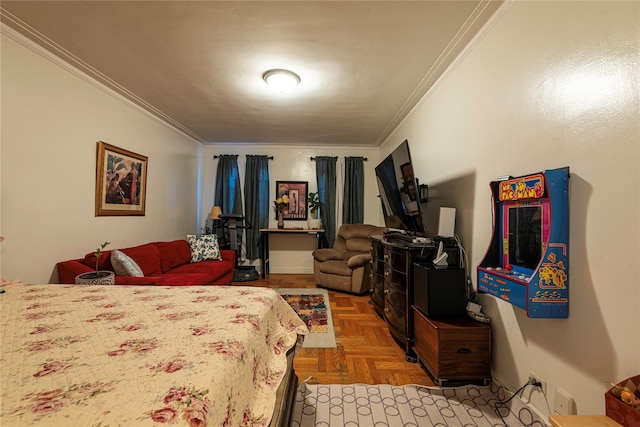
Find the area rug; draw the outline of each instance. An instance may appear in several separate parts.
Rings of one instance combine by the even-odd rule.
[[[333,348],[337,347],[329,303],[328,291],[324,289],[306,288],[281,288],[277,290],[294,310],[307,326],[310,332],[305,338],[302,348]]]
[[[514,426],[544,427],[548,425],[538,413],[530,409],[520,398],[516,397],[503,405],[499,405],[513,395],[502,386],[494,383],[487,386],[470,386],[446,388],[417,386],[363,385],[309,385],[304,383],[299,386],[290,426],[295,427],[327,426],[334,427],[363,427],[367,426],[384,427],[416,426],[459,427],[476,426],[481,427]]]

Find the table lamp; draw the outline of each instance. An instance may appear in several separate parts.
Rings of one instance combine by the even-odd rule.
[[[219,219],[219,215],[223,213],[222,212],[220,206],[213,206],[211,210],[208,218],[213,221],[212,222],[212,231],[215,232],[216,227],[216,223]]]

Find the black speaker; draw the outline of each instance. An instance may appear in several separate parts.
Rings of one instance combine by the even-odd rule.
[[[426,316],[441,317],[449,317],[462,316],[466,315],[467,296],[466,291],[466,279],[464,269],[450,266],[445,269],[438,269],[430,263],[413,263],[414,283],[414,305],[422,311]]]

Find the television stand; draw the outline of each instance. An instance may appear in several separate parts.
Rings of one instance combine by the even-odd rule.
[[[387,238],[381,235],[370,236],[372,258],[371,263],[371,302],[377,314],[384,319],[392,336],[405,352],[405,360],[415,362],[416,358],[413,348],[414,338],[414,317],[412,307],[414,303],[414,262],[433,262],[439,247],[431,243],[422,244]],[[459,265],[459,247],[444,248],[448,255],[447,259],[450,265]]]

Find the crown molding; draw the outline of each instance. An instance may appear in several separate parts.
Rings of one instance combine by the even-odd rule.
[[[468,54],[487,33],[512,4],[514,0],[481,0],[474,10],[419,83],[382,132],[376,141],[376,145],[381,147],[392,134],[410,115],[413,111],[421,105],[424,101]],[[473,30],[479,25],[483,26],[479,31]]]
[[[187,137],[197,142],[202,143],[204,139],[186,127],[112,79],[82,60],[66,49],[33,28],[0,6],[0,33],[50,61],[99,89],[126,102]]]

